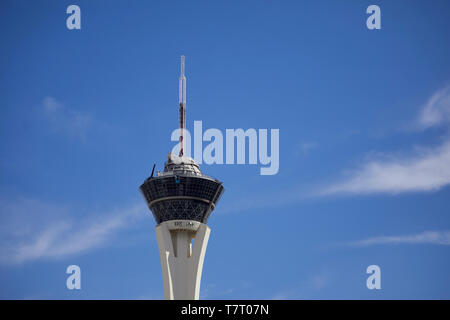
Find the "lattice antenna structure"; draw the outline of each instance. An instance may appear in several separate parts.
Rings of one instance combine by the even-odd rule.
[[[180,149],[179,156],[182,157],[184,153],[184,148],[185,144],[184,139],[184,131],[186,127],[186,88],[185,65],[185,57],[183,54],[181,57],[181,73],[179,79],[179,116],[180,138]]]

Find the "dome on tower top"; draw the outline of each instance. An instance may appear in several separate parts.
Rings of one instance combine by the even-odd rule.
[[[201,171],[198,164],[191,157],[183,156],[179,156],[169,152],[167,161],[164,166],[164,172],[171,172],[181,174],[189,174],[202,175]]]

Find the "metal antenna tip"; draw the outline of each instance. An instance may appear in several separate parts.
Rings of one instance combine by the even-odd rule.
[[[185,57],[183,54],[181,57],[181,76],[184,76],[185,70]]]

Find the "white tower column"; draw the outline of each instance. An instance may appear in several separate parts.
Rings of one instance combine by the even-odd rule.
[[[210,233],[210,228],[205,224],[191,220],[170,220],[161,223],[156,226],[156,235],[158,243],[160,255],[164,290],[164,299],[169,300],[199,300],[200,285],[203,265],[207,245]]]

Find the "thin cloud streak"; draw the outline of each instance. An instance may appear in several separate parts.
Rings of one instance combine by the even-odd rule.
[[[65,134],[71,137],[75,137],[81,139],[85,139],[87,135],[88,130],[91,126],[93,122],[93,118],[89,115],[72,109],[66,106],[54,98],[49,96],[44,99],[42,103],[42,111],[47,120],[54,131]]]
[[[392,236],[382,236],[370,238],[354,242],[349,243],[349,245],[356,246],[362,246],[394,244],[430,244],[450,246],[450,231],[426,231],[424,232],[412,235]]]
[[[46,219],[52,222],[45,222],[34,221],[36,228],[26,227],[27,233],[13,231],[9,232],[2,228],[0,251],[0,263],[6,265],[14,265],[45,258],[58,258],[84,252],[91,249],[105,245],[107,241],[111,239],[116,232],[130,225],[145,215],[145,206],[136,204],[113,212],[109,214],[96,215],[95,218],[86,219],[80,223],[74,223],[72,219],[65,218],[57,220],[58,212],[49,213],[43,211],[42,216],[54,217],[51,219]],[[29,216],[23,215],[21,219],[25,225]],[[9,212],[11,216],[17,212]],[[50,206],[43,206],[40,208],[47,208]],[[19,221],[15,220],[15,224]]]
[[[450,123],[450,85],[438,91],[431,96],[419,115],[418,122],[420,129],[424,129]]]
[[[344,181],[336,183],[321,190],[318,194],[325,195],[343,193],[363,194],[376,193],[390,193],[395,194],[403,192],[436,191],[450,184],[450,141],[448,141],[438,147],[420,151],[414,157],[394,158],[384,161],[371,161],[365,164],[359,169],[354,171],[349,178]]]
[[[306,156],[310,154],[310,152],[318,146],[317,143],[313,142],[304,142],[297,144],[297,145],[295,149],[294,149],[297,156],[299,155]]]

